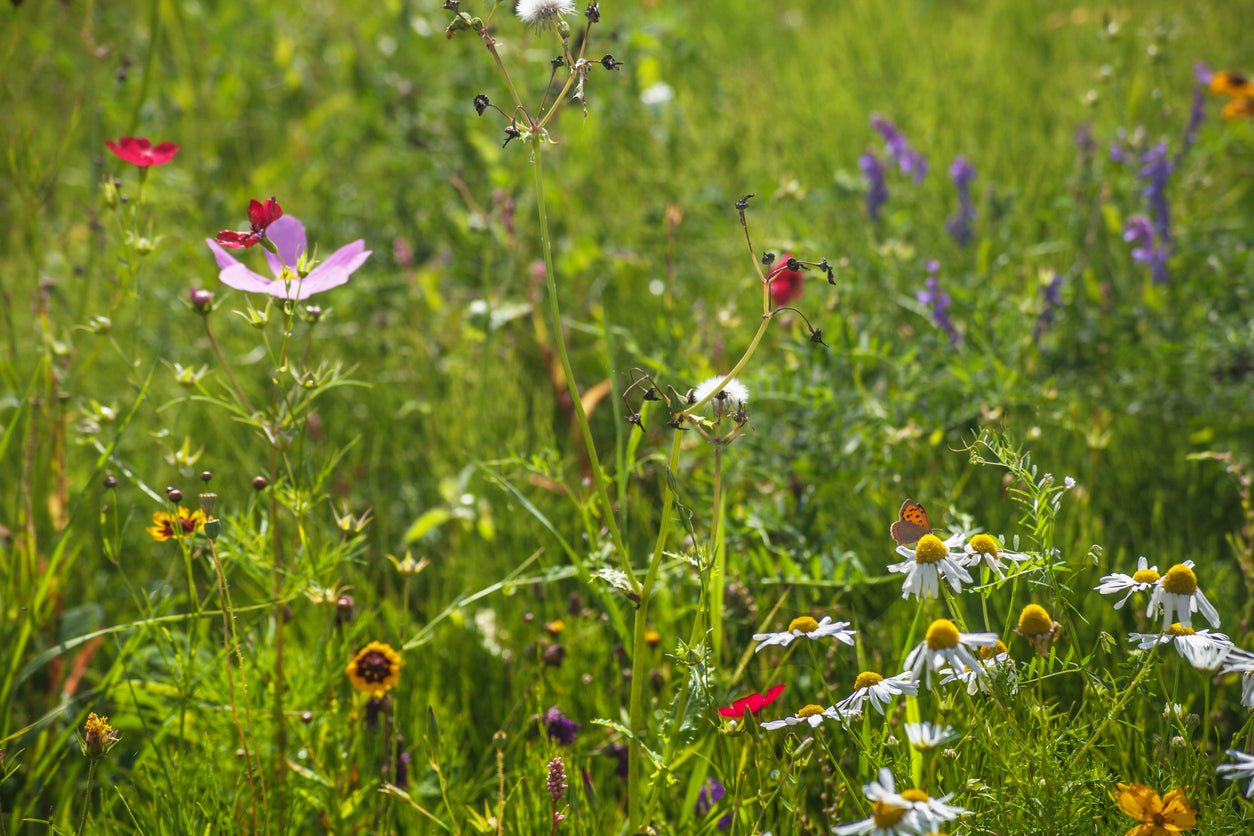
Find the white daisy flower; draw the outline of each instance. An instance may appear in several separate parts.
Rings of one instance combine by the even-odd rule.
[[[1150,568],[1146,557],[1142,556],[1138,558],[1137,571],[1131,576],[1120,573],[1109,574],[1101,578],[1101,583],[1093,589],[1104,595],[1115,594],[1127,590],[1127,594],[1114,605],[1115,610],[1122,608],[1133,593],[1142,592],[1155,588],[1160,578],[1156,565]]]
[[[724,375],[715,375],[705,379],[698,384],[693,393],[696,403],[702,403],[708,399],[726,402],[730,402],[731,406],[748,404],[749,396],[749,390],[738,378],[732,377],[720,390],[719,385],[724,379]]]
[[[902,597],[907,598],[913,594],[916,598],[939,597],[941,576],[947,581],[956,593],[962,592],[962,582],[971,583],[973,578],[957,561],[944,541],[933,534],[926,534],[918,541],[913,549],[899,545],[896,551],[908,560],[887,567],[890,572],[907,574],[902,589]]]
[[[759,643],[755,649],[755,653],[768,646],[775,645],[786,647],[796,639],[803,637],[814,640],[831,637],[850,646],[854,645],[855,630],[846,629],[850,626],[849,622],[833,622],[830,617],[824,616],[820,622],[809,616],[801,616],[793,620],[786,631],[780,632],[754,634],[753,639]]]
[[[941,669],[941,684],[948,684],[956,681],[964,684],[969,695],[973,696],[978,693],[991,693],[996,689],[1002,689],[1012,695],[1018,694],[1019,684],[1017,669],[1004,643],[999,640],[994,646],[979,647],[980,666],[978,670],[964,667],[960,669],[948,667]]]
[[[540,26],[563,15],[575,14],[576,10],[573,0],[519,0],[515,11],[517,16],[525,23],[530,26]]]
[[[1242,675],[1242,690],[1241,701],[1242,705],[1248,708],[1254,708],[1254,671],[1247,672]]]
[[[905,723],[905,729],[908,741],[914,749],[925,750],[937,748],[952,739],[956,736],[953,728],[948,726],[933,725],[930,721],[920,723]]]
[[[1231,748],[1226,753],[1233,758],[1236,763],[1222,764],[1217,767],[1217,773],[1229,780],[1243,780],[1247,778],[1254,779],[1254,756]],[[1246,797],[1254,796],[1254,780],[1251,780],[1246,792]]]
[[[886,679],[874,671],[864,671],[859,674],[855,681],[853,693],[836,704],[834,708],[846,712],[862,712],[863,705],[869,701],[880,714],[884,714],[893,697],[902,694],[917,695],[919,685],[910,672],[906,671]]]
[[[1226,635],[1221,633],[1212,633],[1204,628],[1196,631],[1179,623],[1175,623],[1163,632],[1158,634],[1129,633],[1130,640],[1137,642],[1139,650],[1147,650],[1157,645],[1172,643],[1175,650],[1196,668],[1203,670],[1215,670],[1234,649],[1234,645]]]
[[[1020,563],[1031,559],[1031,555],[1021,553],[1002,550],[996,539],[987,534],[977,534],[964,546],[964,557],[957,558],[968,568],[976,566],[983,563],[1001,579],[1005,577],[1002,566],[1002,561],[1011,561],[1015,563]]]
[[[887,767],[879,772],[879,780],[863,786],[864,794],[872,803],[872,812],[868,819],[834,828],[832,832],[837,836],[858,836],[863,833],[878,836],[916,836],[936,830],[943,823],[966,814],[968,810],[945,803],[952,795],[947,795],[939,799],[931,799],[922,790],[908,789],[899,794],[895,790],[893,775]]]
[[[1218,627],[1220,622],[1218,613],[1198,587],[1196,576],[1192,570],[1194,562],[1187,560],[1171,567],[1160,579],[1155,587],[1147,609],[1147,615],[1153,616],[1161,606],[1163,613],[1163,629],[1167,630],[1175,620],[1185,626],[1191,626],[1191,613],[1198,612],[1214,627]]]
[[[936,619],[929,627],[922,642],[911,651],[905,662],[906,667],[911,671],[915,680],[922,678],[927,686],[931,688],[931,675],[946,666],[956,669],[963,667],[983,671],[979,661],[969,648],[975,648],[995,645],[999,639],[995,633],[961,633],[949,619]]]
[[[1225,674],[1232,673],[1250,674],[1254,672],[1254,654],[1249,651],[1234,647],[1230,653],[1223,659],[1220,672]]]
[[[832,719],[819,705],[810,704],[803,707],[794,715],[778,720],[767,721],[760,724],[764,730],[772,730],[799,725],[804,723],[813,728],[818,726],[826,719]]]

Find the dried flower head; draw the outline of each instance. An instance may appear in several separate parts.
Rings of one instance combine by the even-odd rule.
[[[525,23],[530,26],[540,27],[551,21],[556,21],[560,16],[574,14],[576,10],[573,0],[519,0],[516,9],[517,16]]]

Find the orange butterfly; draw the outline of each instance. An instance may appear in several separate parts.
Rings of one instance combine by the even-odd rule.
[[[933,533],[930,521],[922,505],[917,503],[910,499],[906,499],[901,506],[899,513],[900,519],[890,526],[890,534],[897,543],[903,546],[915,543],[925,535]]]

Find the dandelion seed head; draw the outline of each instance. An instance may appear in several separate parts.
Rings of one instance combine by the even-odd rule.
[[[573,0],[519,0],[515,11],[517,16],[525,23],[530,26],[540,26],[562,15],[574,14],[576,10]]]

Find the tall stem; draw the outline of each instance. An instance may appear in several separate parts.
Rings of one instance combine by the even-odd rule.
[[[538,210],[542,251],[546,269],[547,292],[554,339],[567,387],[581,432],[596,489],[603,508],[603,519],[611,535],[619,561],[620,566],[633,590],[639,591],[640,584],[633,570],[617,524],[588,421],[566,347],[552,257],[545,204],[542,159],[542,134],[532,134],[532,140],[536,196]]]
[[[645,634],[647,630],[649,603],[668,537],[674,498],[671,475],[677,470],[681,443],[681,434],[675,431],[666,473],[663,480],[662,515],[654,548],[640,595],[640,599],[635,615],[632,661],[631,694],[629,721],[632,734],[628,763],[628,791],[629,833],[636,833],[640,828],[642,811],[641,807],[640,766],[641,757],[640,744],[644,731],[643,689],[645,677]]]

